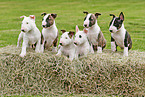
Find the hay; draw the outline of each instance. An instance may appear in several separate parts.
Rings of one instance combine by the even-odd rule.
[[[28,49],[27,52],[27,56],[24,58],[19,57],[20,52],[22,48],[17,48],[14,46],[8,46],[0,49],[0,95],[50,95],[73,94],[81,94],[104,95],[119,95],[136,96],[140,96],[145,95],[145,52],[133,51],[129,51],[129,57],[122,57],[123,53],[121,52],[112,53],[110,50],[104,50],[102,54],[97,54],[97,53],[89,55],[86,57],[82,57],[78,60],[69,61],[66,57],[62,56],[55,56],[55,53],[47,51],[43,53],[35,53],[34,50]]]

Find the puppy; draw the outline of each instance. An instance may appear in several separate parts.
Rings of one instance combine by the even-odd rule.
[[[68,32],[64,31],[66,30],[62,30],[61,29],[62,33],[60,40],[60,44],[59,42],[60,47],[57,54],[56,53],[57,56],[62,54],[66,56],[68,56],[71,61],[75,58],[75,53],[76,49],[74,44],[73,37],[75,32],[72,31]]]
[[[41,43],[42,43],[41,51],[43,52],[46,47],[47,49],[51,46],[53,46],[52,50],[53,52],[57,52],[57,48],[58,34],[58,30],[55,24],[55,19],[57,16],[57,14],[49,14],[43,13],[40,15],[44,16],[42,20],[42,28],[43,26],[42,33],[43,37],[41,38],[43,38]]]
[[[110,14],[110,16],[113,16],[112,21],[111,19],[109,30],[111,33],[111,50],[113,51],[117,51],[117,46],[118,46],[122,49],[124,49],[124,56],[128,56],[128,49],[129,51],[132,47],[132,42],[131,38],[129,34],[124,27],[123,20],[124,22],[124,15],[122,11],[119,16],[120,17],[116,17],[114,14]]]
[[[78,59],[78,56],[85,55],[85,57],[88,53],[92,52],[91,53],[95,52],[92,50],[94,49],[90,47],[92,47],[89,42],[87,36],[87,32],[89,32],[85,29],[82,30],[84,31],[80,31],[77,25],[76,27],[76,31],[74,43],[76,46],[76,57],[74,58]]]
[[[35,50],[36,52],[40,52],[40,46],[41,38],[41,34],[39,30],[36,26],[35,21],[35,16],[33,15],[28,16],[30,17],[23,16],[19,17],[21,18],[25,17],[24,18],[22,22],[21,28],[21,32],[19,36],[20,36],[21,40],[23,36],[23,39],[22,50],[20,56],[23,57],[26,55],[26,49],[29,45],[30,44],[31,45],[36,43],[36,47]]]
[[[102,53],[102,51],[106,46],[106,39],[104,37],[102,32],[101,31],[100,27],[98,26],[97,19],[99,15],[102,15],[100,13],[96,13],[94,14],[86,12],[82,12],[86,14],[86,17],[84,18],[84,22],[83,26],[89,29],[88,30],[87,36],[89,41],[93,46],[94,51],[97,51],[98,53]]]
[[[23,36],[24,32],[21,31],[21,33],[19,35],[17,43],[17,48],[20,47],[21,43],[22,39],[23,41]],[[27,47],[35,49],[36,47],[36,43],[31,45],[29,44],[28,43]]]

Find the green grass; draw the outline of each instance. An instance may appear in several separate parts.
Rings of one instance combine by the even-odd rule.
[[[78,25],[81,30],[83,29],[83,20],[85,16],[82,11],[87,11],[91,13],[99,12],[102,14],[98,19],[98,23],[104,35],[107,40],[107,45],[106,49],[110,49],[110,32],[108,31],[109,27],[109,23],[112,17],[109,16],[110,13],[114,13],[117,17],[121,11],[123,11],[125,15],[125,21],[124,23],[125,27],[130,34],[132,38],[133,42],[133,46],[132,50],[136,50],[145,51],[144,47],[145,47],[144,42],[145,44],[145,36],[144,32],[145,28],[145,10],[144,12],[145,6],[145,1],[143,0],[1,0],[0,3],[0,47],[3,47],[9,45],[16,45],[17,43],[17,39],[20,32],[21,23],[22,19],[20,19],[20,16],[24,15],[28,16],[31,15],[35,15],[36,17],[36,24],[40,31],[42,30],[41,23],[42,17],[39,15],[43,12],[52,13],[56,13],[59,15],[56,19],[56,24],[59,30],[59,34],[61,35],[60,29],[66,29],[67,31],[71,30],[75,31],[75,25]]]

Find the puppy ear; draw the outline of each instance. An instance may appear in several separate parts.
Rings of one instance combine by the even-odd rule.
[[[86,33],[88,33],[88,29],[85,28],[83,29],[84,33],[88,34]]]
[[[79,29],[77,25],[76,26],[76,34],[79,30]]]
[[[101,13],[95,13],[95,16],[97,19],[100,14],[101,16]]]
[[[35,15],[31,15],[29,16],[30,18],[35,20]]]
[[[76,32],[71,31],[70,30],[68,34],[71,39],[75,33]]]
[[[57,16],[57,14],[51,14],[51,16],[55,19]]]
[[[117,17],[113,14],[111,14],[109,15],[114,17],[113,18]]]
[[[124,16],[122,11],[119,16],[119,17],[123,22],[124,20]]]
[[[65,33],[67,31],[65,30],[61,30],[62,33]]]
[[[83,13],[87,15],[89,13],[87,11],[83,11]]]
[[[41,15],[42,16],[44,16],[48,13],[43,12]]]
[[[20,16],[20,18],[25,18],[27,16]]]

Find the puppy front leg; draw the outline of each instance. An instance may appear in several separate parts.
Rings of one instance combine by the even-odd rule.
[[[127,37],[128,39],[128,33],[126,31],[124,42],[124,56],[128,56],[128,42]]]
[[[52,52],[57,52],[57,46],[58,36],[53,42],[53,47]]]
[[[114,38],[111,36],[111,49],[113,52],[117,51],[117,49]]]
[[[23,33],[22,31],[19,35],[17,45],[17,47],[20,47],[22,39],[23,39]]]
[[[37,42],[35,50],[36,53],[40,53],[41,46],[40,45],[41,40],[40,38]]]
[[[90,51],[93,55],[94,53],[94,51],[92,43],[90,47]]]
[[[75,53],[71,53],[70,55],[69,53],[69,59],[72,61],[74,59],[75,55]]]
[[[45,40],[43,42],[41,42],[40,51],[42,53],[44,52],[45,47],[44,47],[45,46]],[[41,40],[42,41],[42,40]]]
[[[57,51],[59,52],[55,55],[57,56],[62,54],[61,49],[61,48]]]
[[[26,55],[26,49],[28,42],[27,41],[23,41],[22,50],[20,56],[21,57],[27,56]]]
[[[103,38],[102,40],[103,36],[102,38],[102,32],[100,32],[98,36],[98,42],[97,53],[102,53],[102,45],[103,41],[102,43]]]
[[[75,54],[75,58],[77,61],[78,58],[78,54],[79,56],[78,49]]]

